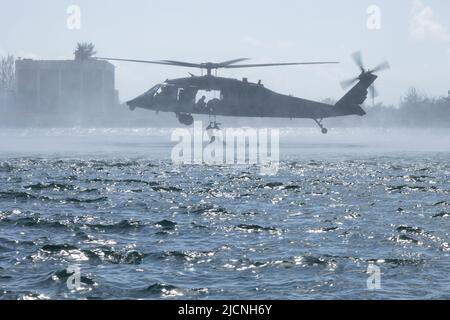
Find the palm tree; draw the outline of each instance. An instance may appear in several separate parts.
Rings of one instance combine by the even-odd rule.
[[[84,43],[78,43],[76,49],[74,53],[75,56],[75,60],[86,60],[92,58],[96,53],[94,44],[92,43],[82,42]]]

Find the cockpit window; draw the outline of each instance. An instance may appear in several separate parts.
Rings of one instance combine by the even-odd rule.
[[[163,85],[161,84],[159,84],[153,87],[145,93],[147,94],[146,95],[154,97],[153,96],[159,95],[157,94],[161,93]]]

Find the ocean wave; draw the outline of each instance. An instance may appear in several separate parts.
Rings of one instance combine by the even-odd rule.
[[[177,225],[178,224],[174,222],[169,220],[164,219],[164,220],[159,221],[154,224],[155,226],[163,229],[164,230],[174,230]]]

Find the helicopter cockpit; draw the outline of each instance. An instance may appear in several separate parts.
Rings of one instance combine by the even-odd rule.
[[[178,86],[164,82],[156,85],[147,91],[143,96],[153,101],[158,101],[175,102],[185,104],[195,104],[195,97],[198,89],[186,88]]]
[[[134,99],[127,102],[127,103],[132,111],[137,107],[140,107],[148,109],[161,109],[160,105],[163,105],[172,101],[176,101],[177,97],[177,88],[165,82],[156,85],[143,94]]]
[[[145,94],[147,97],[155,97],[163,92],[167,86],[167,84],[163,83],[162,83],[155,85],[155,86],[148,90]]]

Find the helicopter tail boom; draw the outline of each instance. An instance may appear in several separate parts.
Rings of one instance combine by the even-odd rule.
[[[354,115],[358,115],[362,116],[367,113],[361,108],[361,106],[367,98],[369,91],[368,91],[370,87],[374,82],[377,78],[377,76],[371,73],[363,73],[359,78],[359,82],[355,85],[335,104],[335,109],[337,112],[337,116]]]
[[[350,91],[336,103],[335,107],[337,112],[337,116],[352,115],[358,115],[362,116],[366,114],[361,106],[367,98],[369,91],[371,92],[372,103],[377,95],[377,91],[374,86],[374,82],[378,77],[375,73],[390,69],[389,63],[386,60],[371,70],[364,67],[363,60],[361,52],[355,52],[352,56],[355,63],[361,71],[360,75],[349,80],[341,82],[342,87],[346,88],[356,83]]]

